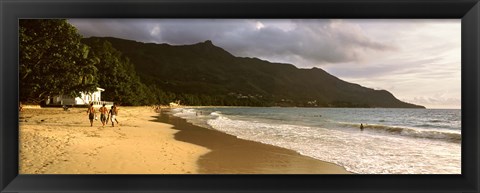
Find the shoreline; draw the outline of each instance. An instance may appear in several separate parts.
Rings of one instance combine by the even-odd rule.
[[[211,151],[201,156],[198,161],[199,173],[204,174],[353,174],[341,166],[331,163],[305,156],[295,151],[267,144],[237,138],[237,137],[215,130],[205,128],[188,123],[186,120],[166,113],[163,111],[159,113],[157,121],[164,123],[173,125],[173,129],[179,130],[175,135],[175,139],[181,141],[204,147]]]
[[[345,168],[331,163],[304,156],[294,151],[262,143],[240,139],[222,132],[196,126],[187,122],[183,119],[163,113],[155,112],[153,107],[121,107],[118,118],[121,125],[113,127],[108,124],[103,128],[100,121],[94,121],[94,126],[90,127],[85,108],[73,108],[68,111],[58,108],[25,107],[19,115],[19,174],[351,174]]]

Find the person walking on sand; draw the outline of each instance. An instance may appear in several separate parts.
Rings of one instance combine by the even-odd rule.
[[[114,103],[114,109],[115,113],[116,117],[115,115],[115,120],[118,126],[119,122],[117,120],[119,108],[117,104],[118,103]]]
[[[87,114],[88,114],[91,125],[92,128],[93,125],[93,119],[94,119],[96,115],[95,114],[95,110],[93,106],[93,103],[91,103],[89,109],[87,110]]]
[[[362,123],[361,122],[360,129],[363,133],[364,127]]]
[[[102,107],[100,107],[99,112],[101,113],[100,117],[101,123],[102,121],[102,126],[106,126],[104,125],[108,122],[107,119],[106,115],[108,110],[105,106],[105,105],[104,103]]]
[[[112,125],[113,128],[114,126],[114,120],[118,125],[119,123],[116,118],[116,116],[118,113],[118,108],[117,110],[115,103],[112,107],[111,105],[111,108],[108,114],[108,115],[111,119]]]

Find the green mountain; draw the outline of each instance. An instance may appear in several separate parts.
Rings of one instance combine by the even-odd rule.
[[[134,66],[136,72],[144,84],[151,87],[155,85],[166,93],[172,93],[178,96],[182,95],[185,102],[197,105],[238,105],[261,106],[299,106],[342,107],[376,107],[399,108],[425,108],[422,106],[406,103],[399,100],[386,90],[375,90],[344,81],[318,68],[306,69],[300,69],[291,64],[273,63],[255,58],[237,57],[208,41],[191,45],[175,45],[147,43],[108,37],[103,38],[93,37],[84,39],[83,42],[107,41],[111,43],[113,47],[127,57]]]

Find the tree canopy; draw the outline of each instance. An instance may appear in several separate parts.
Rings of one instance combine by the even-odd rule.
[[[63,95],[78,96],[80,91],[87,92],[93,92],[98,85],[96,76],[97,70],[94,64],[98,63],[98,59],[91,56],[89,47],[79,41],[83,38],[77,32],[76,28],[71,25],[64,19],[31,19],[25,20],[21,19],[19,23],[20,24],[19,37],[20,46],[19,71],[20,101],[38,102],[49,96],[56,95]]]
[[[79,96],[81,91],[87,93],[95,91],[97,86],[105,89],[102,95],[103,100],[116,102],[121,104],[128,105],[165,104],[171,101],[167,94],[153,85],[151,89],[141,82],[135,71],[134,65],[107,41],[89,41],[85,38],[82,43],[82,36],[77,32],[76,28],[63,19],[21,19],[20,24],[20,64],[19,68],[20,92],[20,101],[37,104],[50,96],[62,95]]]

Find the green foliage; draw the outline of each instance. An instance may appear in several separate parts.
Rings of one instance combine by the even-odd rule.
[[[155,101],[151,96],[151,93],[147,86],[140,82],[140,80],[136,73],[133,65],[128,58],[124,58],[121,53],[114,48],[112,46],[108,41],[95,39],[84,39],[83,42],[91,47],[92,53],[99,60],[96,66],[98,70],[97,76],[99,87],[106,89],[102,94],[102,99],[108,101],[113,101],[125,105],[143,105],[150,104]]]
[[[94,65],[97,60],[89,54],[89,48],[80,42],[81,38],[74,27],[62,19],[21,19],[19,23],[20,27],[19,33],[20,51],[19,69],[20,101],[38,102],[46,98],[47,96],[65,94],[65,95],[78,96],[80,91],[88,92],[94,91],[97,85],[97,81],[96,76],[97,70]]]

